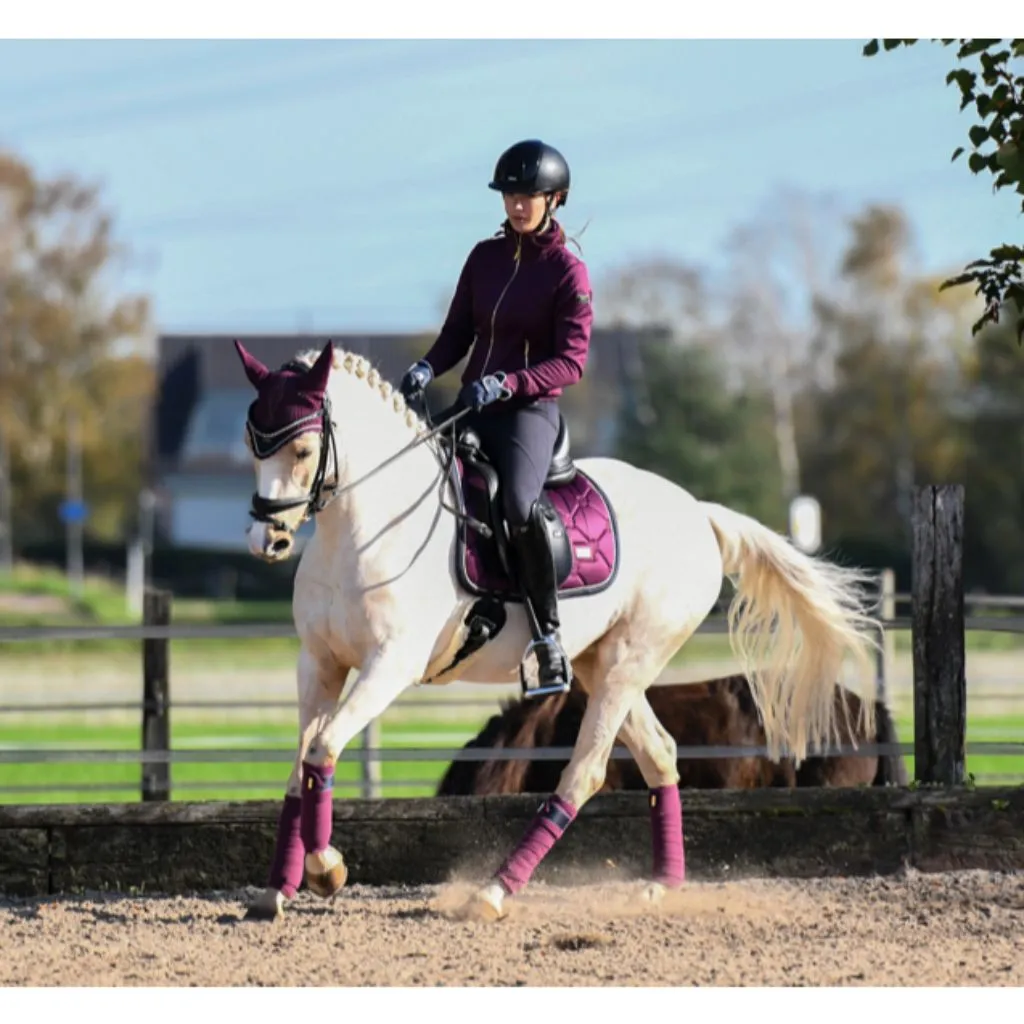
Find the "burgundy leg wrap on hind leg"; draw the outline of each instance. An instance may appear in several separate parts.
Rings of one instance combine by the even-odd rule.
[[[302,768],[301,823],[301,838],[306,853],[321,852],[329,846],[332,829],[332,804],[334,777],[334,766],[316,766],[303,761]]]
[[[513,894],[525,886],[538,865],[576,816],[577,810],[573,805],[554,795],[542,805],[514,852],[508,857],[495,876],[509,894]]]
[[[297,796],[287,795],[285,799],[279,816],[275,852],[267,885],[282,892],[286,898],[290,899],[294,897],[303,879],[304,869],[304,852],[300,831],[301,809],[301,799]]]
[[[669,785],[650,789],[650,808],[653,849],[653,874],[654,880],[670,887],[680,886],[685,881],[685,863],[681,803],[678,785]]]

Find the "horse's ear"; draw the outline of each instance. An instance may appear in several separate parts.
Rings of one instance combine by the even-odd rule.
[[[269,369],[246,350],[242,344],[236,339],[234,344],[243,365],[246,375],[251,383],[258,389],[261,384],[270,374]]]
[[[329,340],[316,361],[305,374],[304,387],[309,391],[321,394],[326,390],[327,384],[332,367],[334,349],[333,342]]]

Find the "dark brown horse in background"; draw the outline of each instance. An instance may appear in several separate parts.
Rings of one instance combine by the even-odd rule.
[[[854,755],[809,756],[797,769],[790,758],[775,764],[764,755],[678,760],[681,788],[843,787],[907,783],[907,775],[901,755]],[[653,711],[680,747],[713,746],[765,746],[765,736],[746,676],[734,675],[694,684],[655,685],[646,692]],[[588,697],[575,681],[569,692],[543,698],[503,702],[502,708],[464,748],[572,748],[576,741]],[[552,792],[568,760],[517,760],[453,761],[437,788],[437,795],[487,795]],[[887,706],[880,700],[875,701],[876,736],[854,735],[860,708],[859,697],[836,686],[837,723],[843,746],[898,743],[896,730]],[[633,759],[610,759],[602,791],[647,789],[646,784]]]

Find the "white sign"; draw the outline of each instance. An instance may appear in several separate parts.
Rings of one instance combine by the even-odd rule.
[[[806,553],[815,553],[821,547],[821,512],[820,505],[814,497],[807,495],[799,495],[791,501],[789,513],[789,531],[793,544]]]

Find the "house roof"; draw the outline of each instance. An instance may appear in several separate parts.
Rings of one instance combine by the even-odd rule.
[[[253,396],[251,386],[245,378],[233,342],[238,335],[162,334],[157,343],[157,377],[159,382],[151,442],[151,469],[158,474],[188,465],[190,469],[219,471],[236,468],[250,472],[247,454],[243,455],[240,466],[230,450],[241,442],[245,411]],[[282,365],[302,350],[322,347],[329,341],[370,358],[384,376],[396,383],[424,344],[423,335],[287,335],[246,335],[239,338],[250,352],[270,367]]]

